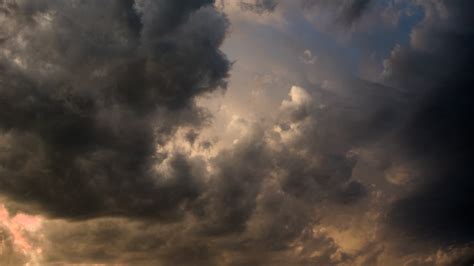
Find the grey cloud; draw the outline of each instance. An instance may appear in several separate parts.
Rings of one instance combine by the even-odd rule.
[[[335,22],[340,23],[346,26],[350,26],[362,17],[365,12],[370,8],[372,0],[340,0],[336,1],[324,0],[298,0],[297,2],[302,8],[310,11],[315,8],[323,9],[327,12],[332,14]],[[285,2],[284,0],[255,0],[251,1],[245,0],[241,0],[240,5],[242,10],[247,11],[251,11],[260,14],[267,12],[273,12],[278,6],[280,3],[283,7]]]
[[[190,206],[193,219],[181,225],[188,229],[183,240],[204,248],[201,255],[206,254],[210,261],[201,263],[222,263],[225,256],[227,265],[244,265],[249,263],[257,265],[274,265],[320,263],[330,265],[338,265],[330,258],[337,250],[337,244],[326,236],[310,236],[312,228],[318,224],[317,208],[326,208],[330,206],[353,206],[368,196],[369,190],[363,182],[352,178],[352,173],[358,157],[349,154],[353,143],[357,143],[358,136],[344,138],[336,137],[341,140],[327,143],[319,138],[323,129],[337,130],[337,121],[344,117],[349,121],[359,122],[351,109],[331,110],[321,110],[316,96],[311,102],[304,93],[298,94],[294,93],[282,108],[276,121],[267,121],[260,123],[245,123],[249,128],[249,133],[237,141],[233,146],[223,150],[210,161],[212,171],[202,193]],[[295,135],[291,142],[287,142],[274,132],[275,126],[282,122],[292,125],[298,124],[302,135]],[[170,260],[178,260],[173,254],[182,250],[191,252],[184,243],[176,243],[169,247]],[[301,241],[305,248],[300,255],[293,254],[294,243]],[[183,258],[182,264],[192,263],[193,259],[205,261],[203,257],[189,255],[188,261]],[[311,257],[315,250],[321,251],[321,256]],[[342,254],[341,260],[350,261],[350,256]],[[365,112],[369,113],[378,111],[368,108]],[[302,109],[306,110],[302,116]]]
[[[186,154],[157,152],[156,145],[166,144],[179,126],[192,126],[198,131],[186,135],[189,142],[195,141],[199,129],[210,115],[194,105],[193,97],[225,86],[229,64],[219,49],[227,27],[227,20],[206,2],[180,1],[137,1],[133,8],[131,2],[105,2],[106,8],[94,2],[84,1],[74,6],[72,2],[39,2],[35,5],[17,5],[9,10],[8,29],[24,37],[23,47],[16,38],[8,38],[1,46],[8,51],[2,66],[0,124],[3,131],[0,157],[1,167],[1,190],[13,200],[30,203],[31,208],[53,217],[81,220],[107,216],[118,216],[135,219],[183,222],[163,226],[175,233],[184,227],[188,229],[174,241],[155,237],[162,231],[150,231],[150,239],[129,235],[132,230],[110,224],[66,230],[63,236],[57,231],[51,245],[59,250],[45,260],[60,262],[109,262],[121,257],[122,250],[133,261],[191,264],[211,265],[227,252],[238,254],[233,260],[264,262],[274,253],[285,254],[294,240],[299,238],[315,219],[310,213],[322,202],[350,204],[364,197],[362,185],[350,179],[354,161],[345,154],[352,148],[346,140],[336,145],[338,137],[326,144],[319,138],[336,129],[330,119],[343,117],[331,112],[319,112],[317,106],[295,105],[294,109],[282,110],[280,119],[282,123],[297,124],[311,119],[293,147],[272,136],[273,125],[251,126],[255,132],[209,161],[214,171],[209,175],[199,158],[188,158]],[[84,249],[75,250],[53,246],[57,243],[70,243],[68,239],[75,239]],[[153,166],[166,163],[169,177],[153,171]],[[252,250],[259,250],[266,258],[259,259],[253,256]],[[216,249],[211,240],[219,240],[223,247]],[[279,205],[284,207],[275,218],[272,214]],[[277,152],[272,141],[286,148]],[[314,164],[311,157],[323,158],[321,162]],[[323,246],[327,239],[322,239],[314,246]],[[274,189],[269,190],[268,182],[275,182]],[[336,249],[332,245],[325,259]],[[183,221],[191,216],[194,222]],[[15,17],[18,12],[27,17]]]
[[[474,221],[474,216],[465,210],[472,208],[473,202],[470,191],[474,188],[472,176],[472,144],[473,126],[472,119],[473,109],[470,99],[472,99],[472,62],[474,55],[471,48],[473,44],[472,31],[473,20],[469,10],[473,8],[472,1],[437,1],[433,3],[420,3],[425,11],[425,18],[413,31],[410,47],[397,47],[385,63],[385,71],[387,81],[413,91],[417,97],[416,106],[396,140],[401,144],[396,153],[417,163],[420,172],[419,185],[412,193],[394,203],[387,219],[390,224],[421,241],[429,241],[441,246],[458,245],[472,242],[474,235],[471,225]]]
[[[199,128],[208,115],[193,103],[194,96],[225,87],[229,63],[218,49],[225,36],[228,23],[224,15],[215,10],[211,1],[106,1],[100,4],[94,1],[69,2],[57,1],[2,1],[2,58],[0,80],[0,128],[2,132],[0,179],[2,192],[17,200],[33,203],[50,215],[71,218],[83,218],[108,215],[116,215],[170,219],[178,218],[182,204],[200,194],[198,161],[194,163],[180,155],[170,155],[169,161],[174,177],[166,180],[153,170],[153,166],[162,163],[167,154],[156,154],[156,146],[166,140],[179,125],[190,125]]]
[[[370,189],[362,181],[353,179],[353,170],[359,157],[351,153],[352,148],[366,145],[365,137],[368,133],[372,137],[385,134],[389,131],[375,114],[380,111],[376,104],[365,105],[369,102],[345,102],[344,97],[332,95],[321,96],[321,91],[312,96],[293,89],[289,100],[285,100],[277,120],[256,124],[249,124],[252,133],[242,138],[230,148],[221,152],[211,163],[215,173],[207,184],[206,190],[193,206],[193,215],[198,218],[197,227],[193,230],[202,237],[219,238],[223,246],[240,254],[242,263],[285,265],[285,263],[325,263],[332,266],[330,257],[338,248],[332,243],[325,256],[311,259],[309,254],[294,257],[288,254],[292,244],[304,235],[321,218],[316,215],[317,209],[329,206],[352,206],[369,196]],[[359,93],[373,97],[374,103],[389,102],[373,91],[378,89],[366,83],[360,83]],[[335,109],[322,109],[318,106],[323,102],[337,100],[341,100],[346,103]],[[328,240],[315,240],[310,238],[304,241],[315,241],[314,245],[321,249]],[[349,103],[355,104],[361,108],[356,112],[351,108],[346,108]],[[281,124],[288,125],[275,134],[275,128],[279,128]],[[342,131],[339,121],[344,121],[346,128]],[[284,134],[293,134],[290,140],[285,140]],[[259,259],[253,256],[256,249],[260,255]],[[281,261],[270,257],[282,255]]]
[[[330,12],[334,12],[334,16],[337,21],[345,25],[350,25],[356,22],[370,7],[372,0],[342,0],[338,1],[318,0],[301,0],[302,6],[308,9],[317,8],[321,8],[325,9]]]
[[[296,91],[283,103],[275,121],[243,122],[250,132],[212,158],[192,157],[183,152],[157,151],[156,147],[172,141],[178,128],[184,126],[193,128],[183,135],[187,144],[212,149],[213,143],[200,138],[200,129],[209,121],[211,114],[194,103],[194,97],[225,87],[229,63],[219,49],[228,25],[226,18],[215,10],[211,1],[137,1],[74,2],[54,1],[3,1],[1,10],[0,116],[0,191],[12,200],[26,203],[35,211],[67,220],[47,220],[44,230],[47,240],[44,259],[45,263],[128,263],[134,265],[302,265],[377,264],[385,251],[384,241],[377,238],[355,253],[345,253],[337,241],[323,231],[322,219],[334,209],[349,216],[359,212],[369,216],[376,198],[371,182],[383,183],[380,176],[359,179],[353,174],[361,159],[357,149],[380,147],[375,154],[388,164],[409,160],[420,168],[419,186],[389,207],[386,219],[390,233],[396,228],[413,239],[433,242],[431,248],[460,245],[472,241],[472,215],[465,211],[471,209],[472,201],[469,193],[472,188],[469,139],[472,134],[470,91],[471,28],[464,26],[472,22],[466,13],[470,3],[441,1],[442,11],[452,15],[447,19],[427,16],[413,33],[413,46],[396,48],[385,64],[385,81],[390,87],[359,80],[344,80],[334,86],[308,86],[306,93]],[[343,23],[354,24],[371,5],[371,1],[346,1],[340,2],[307,0],[305,8],[327,7]],[[462,264],[473,261],[468,249],[459,252],[448,248],[446,264]],[[277,1],[257,1],[248,7],[255,12],[273,11]],[[412,245],[405,245],[399,255],[411,254]],[[166,174],[155,170],[157,165],[166,166]],[[105,216],[119,216],[123,218],[101,218]]]
[[[373,1],[369,0],[355,0],[349,2],[351,3],[347,3],[342,13],[342,18],[344,22],[349,24],[359,19],[368,8],[370,4]]]
[[[277,6],[279,2],[279,0],[258,0],[250,1],[241,0],[240,2],[240,6],[242,10],[246,11],[250,11],[261,14],[261,13],[274,11]]]
[[[272,166],[272,159],[269,154],[265,143],[262,139],[263,133],[260,129],[256,128],[254,133],[246,139],[244,139],[237,145],[228,150],[224,150],[216,157],[212,163],[216,169],[211,181],[207,185],[207,190],[196,203],[194,213],[204,222],[198,229],[202,234],[209,235],[218,235],[244,231],[246,223],[256,208],[256,199],[259,192],[262,181],[267,178]]]
[[[68,223],[59,220],[49,221],[43,226],[43,233],[47,236],[43,248],[44,255],[43,260],[44,263],[107,263],[120,260],[124,263],[138,263],[144,262],[144,265],[150,265],[157,262],[152,258],[150,258],[150,254],[156,252],[166,244],[166,240],[159,236],[158,232],[155,228],[137,223],[133,223],[123,219],[109,219],[89,220],[80,222]]]

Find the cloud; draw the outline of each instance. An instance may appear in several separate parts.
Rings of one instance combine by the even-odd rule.
[[[470,192],[474,187],[472,176],[471,136],[474,128],[471,117],[473,110],[470,100],[473,95],[471,91],[472,78],[470,74],[473,70],[471,62],[474,57],[471,49],[473,42],[472,29],[465,26],[473,23],[472,17],[467,10],[473,6],[470,1],[437,1],[433,3],[422,3],[425,13],[425,19],[412,31],[410,47],[396,47],[385,63],[385,79],[405,89],[413,91],[417,97],[417,104],[399,136],[399,140],[402,144],[400,156],[417,163],[419,174],[419,184],[414,192],[393,204],[388,221],[421,240],[434,241],[442,245],[469,243],[474,236],[474,232],[471,225],[474,221],[473,213],[466,211],[474,204]]]
[[[41,252],[31,252],[40,263],[60,264],[81,263],[151,265],[466,265],[472,262],[472,210],[471,145],[471,51],[470,4],[463,1],[406,2],[422,10],[423,17],[411,31],[409,42],[396,45],[384,62],[379,84],[352,77],[349,73],[357,56],[338,61],[335,54],[357,54],[349,41],[334,48],[332,29],[311,28],[316,39],[288,41],[314,26],[310,17],[351,28],[373,9],[400,8],[401,1],[254,1],[233,2],[246,19],[267,20],[250,34],[258,34],[261,50],[243,49],[252,58],[240,78],[263,76],[264,93],[254,96],[257,105],[268,100],[268,116],[257,113],[244,101],[243,112],[227,101],[224,108],[207,109],[196,99],[226,87],[231,65],[220,49],[230,23],[211,0],[188,1],[146,0],[126,1],[5,1],[0,6],[0,194],[11,214],[2,215],[0,262],[26,263],[29,257],[17,247],[40,246]],[[212,118],[225,110],[221,126],[212,125]],[[267,49],[285,37],[284,49]],[[277,26],[271,25],[272,16],[284,16]],[[237,26],[255,26],[244,18]],[[36,218],[42,226],[30,229]],[[273,38],[265,39],[266,30],[271,30]],[[310,44],[314,41],[327,43],[318,47]],[[290,56],[280,56],[280,51],[291,51]],[[230,98],[245,92],[237,89]],[[265,75],[267,66],[274,77]],[[41,216],[28,216],[25,211]]]
[[[212,1],[108,1],[99,4],[93,1],[72,2],[54,1],[2,1],[2,27],[0,90],[0,123],[2,146],[0,153],[0,180],[2,192],[19,201],[30,202],[52,216],[78,219],[111,215],[174,219],[179,216],[180,206],[187,200],[195,198],[200,194],[192,163],[179,154],[169,159],[169,165],[174,171],[174,176],[166,180],[154,170],[154,165],[162,163],[167,154],[156,154],[156,146],[166,141],[178,127],[185,125],[200,127],[207,118],[205,112],[194,105],[194,97],[226,86],[226,79],[230,64],[219,48],[225,36],[228,23],[225,17],[212,6]]]
[[[349,26],[354,23],[361,18],[364,13],[369,9],[372,0],[348,0],[338,1],[316,0],[301,0],[303,7],[309,9],[315,9],[322,8],[334,14],[336,21]]]
[[[327,12],[331,13],[334,17],[336,22],[340,23],[346,26],[349,26],[357,21],[370,7],[372,0],[347,0],[339,1],[317,0],[298,0],[300,1],[295,1],[300,7],[307,10],[316,9],[323,9]],[[273,12],[279,5],[284,6],[292,1],[278,0],[256,0],[250,1],[240,0],[240,8],[245,11],[251,11],[260,14],[267,12]]]
[[[278,0],[255,0],[252,2],[243,1],[241,0],[240,2],[240,6],[242,10],[255,12],[260,14],[266,12],[270,12],[274,11],[278,4]]]
[[[323,139],[325,132],[338,124],[330,122],[343,116],[350,119],[349,113],[341,109],[339,113],[329,109],[320,109],[319,99],[302,87],[295,86],[290,89],[289,98],[283,101],[277,119],[260,122],[246,121],[241,124],[246,130],[231,147],[224,148],[211,157],[203,157],[198,154],[182,158],[177,154],[167,160],[168,167],[159,170],[161,174],[180,170],[175,174],[164,175],[176,179],[183,178],[188,183],[193,181],[186,178],[195,174],[200,182],[193,186],[200,188],[199,193],[182,205],[184,213],[181,220],[174,223],[148,223],[142,219],[101,219],[72,223],[51,221],[44,232],[51,241],[44,255],[45,261],[56,262],[70,261],[75,262],[106,263],[116,261],[136,263],[143,259],[147,263],[180,263],[184,265],[244,265],[250,263],[257,265],[272,264],[276,265],[320,263],[336,266],[336,261],[350,261],[349,255],[338,254],[339,246],[326,234],[319,235],[311,233],[314,228],[319,228],[318,220],[332,214],[321,211],[329,206],[333,208],[355,206],[368,200],[371,192],[365,183],[352,177],[357,158],[351,151],[352,146],[342,138],[338,141],[326,143]],[[189,193],[186,186],[166,186],[176,198],[182,193]],[[177,133],[173,138],[183,138],[182,145],[190,145],[186,140],[188,130],[181,135]],[[77,249],[67,248],[71,241],[84,247]],[[203,169],[193,172],[199,161]],[[54,243],[64,243],[65,247],[56,248]],[[172,202],[164,201],[167,206],[174,206]],[[134,218],[133,212],[125,217]],[[167,151],[173,154],[173,148]]]
[[[36,234],[41,228],[42,224],[42,220],[38,217],[22,214],[16,214],[13,218],[3,204],[0,204],[0,261],[3,264],[8,265],[32,263],[38,263],[40,257],[42,252],[41,243],[41,237]]]

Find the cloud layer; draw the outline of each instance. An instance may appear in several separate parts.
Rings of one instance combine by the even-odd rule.
[[[347,265],[469,265],[473,264],[472,196],[471,152],[472,141],[471,66],[473,39],[470,1],[360,1],[286,0],[240,1],[182,0],[58,1],[0,0],[0,196],[6,207],[0,206],[0,263],[64,264],[87,263],[138,265]],[[221,50],[223,45],[236,60],[232,63]],[[397,32],[394,42],[384,31]],[[227,97],[214,93],[227,90]]]

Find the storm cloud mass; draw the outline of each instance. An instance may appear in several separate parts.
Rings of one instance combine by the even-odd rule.
[[[146,216],[170,219],[183,201],[196,197],[198,188],[193,176],[190,163],[178,156],[170,161],[170,167],[178,167],[175,180],[166,181],[153,170],[153,165],[163,159],[156,152],[155,144],[167,138],[178,125],[187,124],[199,125],[205,118],[203,112],[194,106],[193,97],[225,86],[229,63],[219,48],[226,32],[227,22],[224,16],[214,10],[209,1],[87,1],[4,1],[2,10],[3,16],[1,95],[2,163],[1,190],[22,201],[33,201],[55,216],[73,218],[92,217],[105,215]]]
[[[460,266],[474,264],[472,145],[474,111],[472,105],[474,22],[470,14],[474,6],[469,0],[347,0],[335,1],[311,0],[109,0],[0,0],[0,265],[106,264],[111,265],[360,265]]]
[[[472,176],[472,155],[474,127],[473,120],[474,110],[471,100],[474,95],[471,88],[473,80],[472,74],[474,70],[471,64],[474,54],[471,48],[474,42],[472,26],[474,21],[467,10],[474,8],[473,4],[460,1],[447,1],[435,11],[435,6],[428,4],[425,11],[429,14],[417,29],[412,32],[413,44],[410,49],[396,48],[386,62],[388,79],[395,79],[403,86],[419,91],[423,95],[415,112],[400,133],[404,151],[403,155],[419,162],[421,169],[420,177],[422,184],[412,194],[396,203],[391,213],[392,220],[423,238],[432,238],[447,244],[456,243],[471,243],[474,236],[473,224],[474,216],[469,210],[474,206],[472,195],[474,184]],[[438,16],[443,16],[442,12],[447,13],[442,23],[436,20]],[[424,67],[418,71],[410,68],[417,68],[421,63]],[[410,63],[416,61],[418,66]]]

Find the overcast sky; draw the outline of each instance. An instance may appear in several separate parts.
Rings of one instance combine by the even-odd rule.
[[[473,163],[474,110],[472,85],[474,81],[474,1],[468,0],[47,0],[0,0],[0,265],[44,265],[311,266],[432,266],[471,266],[474,262],[474,188]]]

